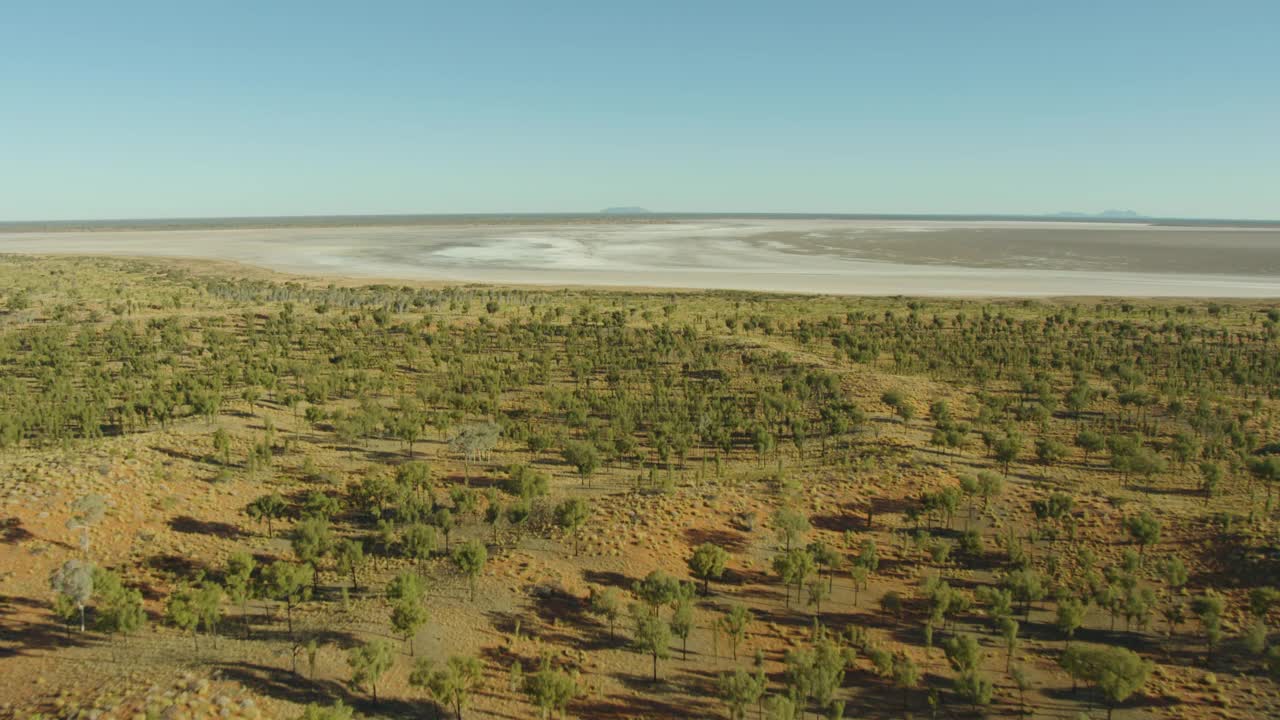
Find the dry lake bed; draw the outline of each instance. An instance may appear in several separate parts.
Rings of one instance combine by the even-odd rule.
[[[261,222],[253,221],[150,227],[145,224],[83,228],[0,230],[0,253],[162,256],[236,261],[292,273],[386,279],[564,285],[604,285],[883,295],[1008,296],[1106,295],[1111,296],[1280,297],[1280,226],[983,220],[847,219],[826,218],[519,216],[502,218],[456,217],[403,221]]]

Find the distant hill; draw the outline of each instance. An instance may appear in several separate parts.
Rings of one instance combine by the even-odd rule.
[[[1108,209],[1098,213],[1088,213],[1067,211],[1055,213],[1049,217],[1072,218],[1122,219],[1137,219],[1145,217],[1133,210]]]
[[[601,210],[599,213],[609,215],[644,215],[652,212],[642,207],[632,206],[625,206],[623,207],[612,207]]]

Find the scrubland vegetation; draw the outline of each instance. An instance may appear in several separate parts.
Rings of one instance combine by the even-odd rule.
[[[0,257],[0,678],[0,713],[34,717],[649,717],[1260,717],[1280,714],[1276,512],[1280,310],[1266,303],[865,299],[712,292],[681,293],[335,284],[177,262]]]

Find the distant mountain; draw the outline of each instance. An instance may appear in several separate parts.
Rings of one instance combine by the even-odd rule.
[[[1133,210],[1108,209],[1098,213],[1088,213],[1067,211],[1055,213],[1049,217],[1070,218],[1087,218],[1110,219],[1137,219],[1145,217]]]
[[[646,215],[652,212],[642,207],[632,206],[625,206],[623,207],[612,207],[601,210],[600,213],[607,215]]]

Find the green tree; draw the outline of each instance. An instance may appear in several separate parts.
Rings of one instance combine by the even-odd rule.
[[[1002,467],[1004,475],[1008,477],[1010,464],[1016,461],[1022,450],[1022,438],[1015,433],[1009,433],[997,440],[993,448],[996,460]]]
[[[401,536],[401,550],[405,556],[420,562],[427,560],[439,545],[438,533],[435,527],[419,523],[414,523],[405,528]]]
[[[1099,452],[1105,448],[1105,438],[1098,432],[1091,430],[1082,430],[1075,436],[1075,444],[1084,452],[1086,464],[1092,454]]]
[[[1028,568],[1023,568],[1006,573],[1001,580],[1002,586],[1010,591],[1015,599],[1023,604],[1024,620],[1029,618],[1031,608],[1034,603],[1044,598],[1046,591],[1043,577],[1038,573]]]
[[[1248,595],[1249,611],[1257,620],[1264,620],[1272,607],[1280,600],[1280,589],[1264,586],[1251,588]]]
[[[659,608],[676,600],[681,592],[681,585],[679,581],[660,570],[653,570],[640,581],[633,583],[633,592],[650,610],[652,614],[657,615]]]
[[[1180,558],[1171,555],[1165,558],[1158,564],[1157,569],[1160,576],[1165,582],[1170,592],[1175,592],[1185,586],[1189,578],[1187,568]]]
[[[396,575],[388,585],[386,591],[387,597],[393,600],[399,600],[408,599],[419,603],[425,595],[426,589],[425,579],[415,572],[406,570]]]
[[[674,636],[682,640],[682,660],[687,660],[687,643],[694,626],[692,597],[687,594],[683,594],[674,601],[670,625],[671,631]]]
[[[359,540],[349,539],[343,539],[336,544],[334,552],[337,573],[349,575],[353,591],[359,592],[359,587],[357,578],[359,569],[364,564],[364,556],[363,545]]]
[[[598,468],[600,461],[599,452],[593,444],[585,442],[574,441],[567,444],[562,452],[562,456],[567,463],[575,468],[583,484],[586,484],[590,477]]]
[[[246,639],[249,635],[248,603],[254,596],[254,589],[253,574],[256,567],[256,561],[252,555],[243,551],[238,551],[233,553],[228,557],[226,570],[224,574],[225,587],[230,600],[239,606],[241,618]]]
[[[1081,601],[1073,597],[1069,597],[1061,600],[1058,604],[1056,611],[1056,626],[1064,635],[1066,639],[1066,646],[1069,647],[1075,632],[1083,623],[1085,607]]]
[[[589,608],[591,612],[604,618],[609,626],[610,637],[611,641],[615,635],[615,626],[622,613],[623,608],[621,595],[617,589],[612,587],[607,587],[602,590],[595,588],[590,589]]]
[[[1225,606],[1223,598],[1215,593],[1208,593],[1192,600],[1192,611],[1200,622],[1206,638],[1209,662],[1212,662],[1214,650],[1222,635],[1221,623]]]
[[[1067,447],[1060,442],[1049,438],[1042,437],[1036,440],[1035,449],[1037,459],[1047,471],[1047,468],[1061,461],[1067,455]]]
[[[576,676],[552,668],[545,660],[543,666],[538,672],[525,677],[523,690],[533,705],[539,709],[540,718],[547,720],[554,715],[563,717],[569,704],[579,693]]]
[[[998,474],[988,471],[980,471],[977,477],[979,489],[979,494],[983,499],[983,511],[985,512],[988,507],[991,500],[999,496],[1003,491],[1004,479]]]
[[[264,522],[267,526],[269,537],[273,536],[273,521],[283,518],[288,508],[282,496],[276,493],[261,496],[249,503],[245,510],[248,516],[256,521]]]
[[[1009,674],[1019,694],[1019,715],[1025,714],[1026,703],[1025,702],[1025,692],[1032,687],[1030,676],[1022,666],[1018,665],[1013,667]]]
[[[223,590],[218,584],[205,580],[193,594],[193,609],[205,633],[211,636],[216,647],[217,628],[220,623],[223,612],[222,605],[224,595]]]
[[[474,603],[476,590],[477,580],[483,570],[488,557],[486,547],[478,541],[472,540],[459,546],[452,552],[452,559],[456,567],[467,576],[470,593],[470,598]]]
[[[745,607],[738,604],[733,604],[718,622],[719,628],[723,630],[730,639],[733,659],[737,661],[737,650],[739,645],[745,638],[747,629],[752,619],[752,613]]]
[[[333,538],[328,521],[317,517],[311,517],[300,520],[294,528],[291,537],[292,548],[300,561],[311,566],[313,571],[312,575],[314,583],[319,562],[333,548]]]
[[[843,558],[837,551],[822,540],[819,540],[808,544],[806,548],[814,560],[815,565],[818,569],[820,574],[825,572],[827,576],[827,591],[833,590],[833,580],[834,570],[842,563]]]
[[[395,437],[407,446],[407,454],[411,460],[414,456],[414,444],[421,438],[425,422],[425,418],[419,413],[412,410],[404,410],[393,417],[390,428]]]
[[[1254,478],[1263,482],[1267,490],[1265,506],[1270,508],[1272,503],[1272,495],[1275,484],[1280,481],[1280,456],[1271,456],[1263,458],[1253,458],[1248,463],[1248,470]]]
[[[505,519],[506,511],[505,507],[498,495],[497,491],[489,487],[486,491],[486,501],[484,513],[485,522],[489,524],[491,529],[491,537],[496,540],[498,536],[498,529],[501,522]]]
[[[784,506],[776,510],[772,517],[772,522],[780,540],[784,542],[786,551],[790,552],[794,544],[801,540],[811,529],[808,518],[800,511],[791,507]]]
[[[146,619],[141,592],[137,589],[124,586],[118,574],[97,568],[94,572],[94,593],[98,599],[95,608],[95,625],[98,630],[113,636],[118,633],[127,636],[139,630],[145,625]]]
[[[501,488],[508,493],[523,499],[533,499],[547,494],[549,482],[547,475],[522,464],[511,465],[508,471],[508,477],[501,481]]]
[[[201,619],[196,609],[194,591],[188,586],[183,586],[171,593],[166,604],[165,613],[166,620],[175,627],[182,631],[191,633],[197,652],[199,648],[197,630]]]
[[[1170,445],[1170,450],[1180,466],[1184,466],[1200,452],[1200,446],[1195,437],[1188,433],[1184,432],[1178,432],[1174,437]]]
[[[309,597],[315,571],[310,565],[290,563],[286,561],[276,561],[265,569],[264,576],[264,584],[267,596],[275,600],[285,603],[289,636],[293,637],[292,612],[297,604]]]
[[[975,670],[956,676],[954,683],[954,689],[958,695],[968,701],[974,709],[990,704],[993,692],[993,685],[990,679],[980,672]]]
[[[796,702],[791,698],[785,695],[771,695],[765,699],[762,705],[762,717],[766,720],[800,720],[801,712]]]
[[[899,592],[891,590],[884,593],[879,602],[881,611],[896,618],[901,617],[904,605],[904,600]]]
[[[410,650],[411,657],[416,654],[413,640],[420,628],[428,622],[428,611],[418,598],[404,597],[393,603],[390,619],[392,627],[398,636],[402,638]]]
[[[569,498],[555,507],[554,514],[556,524],[574,539],[574,556],[578,556],[579,546],[579,531],[589,518],[590,511],[586,501],[580,498]]]
[[[1124,521],[1124,526],[1133,541],[1139,545],[1139,556],[1143,556],[1148,546],[1158,543],[1160,538],[1161,525],[1148,510],[1143,510],[1136,515],[1128,516]]]
[[[657,670],[659,660],[668,658],[671,640],[671,629],[669,624],[655,613],[650,612],[640,604],[633,604],[631,611],[633,626],[633,643],[637,650],[650,655],[652,659],[653,677],[655,683],[658,678]]]
[[[694,576],[703,582],[703,595],[709,594],[709,582],[713,579],[719,579],[724,573],[728,559],[728,554],[722,547],[710,542],[705,542],[695,549],[688,562],[689,569]]]
[[[861,591],[866,589],[868,580],[869,572],[867,567],[856,564],[850,564],[848,572],[854,592],[854,605],[858,606],[858,598]]]
[[[302,503],[301,518],[318,518],[328,522],[341,511],[341,504],[338,499],[326,493],[316,490],[308,492]]]
[[[1006,651],[1006,666],[1005,671],[1007,674],[1012,663],[1012,658],[1018,644],[1018,637],[1019,625],[1017,621],[1011,618],[1007,617],[1001,620],[999,624],[1001,635],[1005,645]]]
[[[909,690],[919,685],[920,671],[918,665],[902,652],[893,656],[891,670],[891,674],[894,684],[903,691],[904,710],[909,709]]]
[[[1219,464],[1209,461],[1200,462],[1199,468],[1201,479],[1201,488],[1209,498],[1215,497],[1218,493],[1222,481],[1223,473],[1222,468]]]
[[[353,491],[353,495],[363,510],[371,515],[374,521],[382,520],[386,510],[398,493],[394,485],[382,472],[373,471],[363,475]]]
[[[427,689],[436,700],[453,708],[457,719],[461,720],[463,710],[469,702],[471,697],[479,688],[483,679],[483,666],[477,657],[451,656],[442,669],[434,670],[432,661],[425,658],[418,660],[410,676],[410,684]]]
[[[1136,653],[1121,647],[1076,645],[1066,650],[1059,661],[1062,666],[1075,680],[1084,680],[1098,687],[1107,699],[1109,720],[1116,705],[1122,702],[1144,685],[1153,667],[1153,663],[1141,659]]]
[[[396,470],[396,483],[403,488],[413,493],[416,497],[421,498],[424,492],[430,488],[432,479],[432,469],[426,462],[418,461],[410,461],[398,466]]]
[[[747,708],[759,701],[766,687],[766,680],[762,670],[752,674],[741,669],[737,669],[730,673],[723,673],[718,677],[717,686],[719,695],[722,700],[729,708],[731,720],[745,720]]]
[[[785,658],[785,676],[794,698],[802,702],[813,701],[821,708],[829,707],[835,693],[843,683],[848,660],[844,649],[828,637],[822,637],[810,648],[787,651]]]
[[[785,602],[788,607],[790,602],[790,587],[795,586],[797,599],[799,599],[800,591],[808,577],[813,573],[814,567],[813,557],[807,550],[798,549],[785,552],[775,557],[772,564],[782,583],[786,594]]]
[[[809,581],[807,586],[808,592],[807,603],[815,608],[815,618],[821,618],[821,605],[823,601],[829,597],[831,593],[829,585],[825,583],[819,578]]]
[[[212,440],[212,444],[215,451],[221,459],[221,463],[225,466],[230,464],[231,439],[229,434],[225,429],[220,427],[213,432]]]
[[[449,495],[454,507],[454,513],[460,517],[467,517],[476,514],[479,504],[479,497],[475,490],[468,487],[456,487],[450,490]]]
[[[775,447],[776,443],[774,436],[762,425],[755,425],[752,430],[752,446],[757,454],[758,462],[763,465],[764,458],[767,453]]]
[[[348,663],[352,673],[351,684],[358,689],[368,686],[374,703],[378,702],[377,683],[393,663],[393,655],[391,647],[385,640],[375,639],[351,649],[348,654]]]
[[[308,677],[314,680],[318,660],[319,644],[315,637],[311,637],[307,642],[304,647],[308,663]]]
[[[952,668],[961,674],[969,673],[976,669],[981,661],[982,655],[978,642],[972,635],[964,634],[958,634],[947,640],[943,647],[948,661]]]
[[[853,561],[856,566],[865,567],[868,571],[873,573],[878,570],[880,560],[877,546],[874,539],[868,538],[862,541],[859,550]]]

